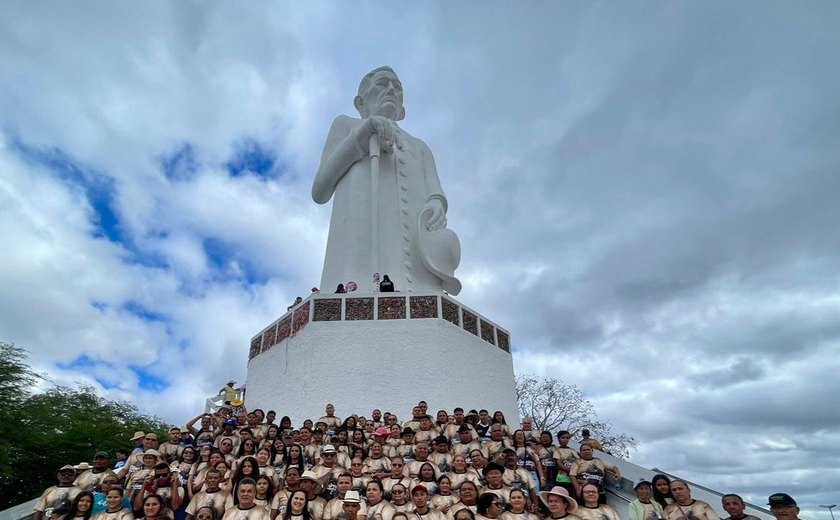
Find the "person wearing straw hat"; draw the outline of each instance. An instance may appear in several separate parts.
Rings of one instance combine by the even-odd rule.
[[[130,440],[134,445],[131,454],[143,451],[144,447],[143,445],[143,441],[145,434],[143,431],[136,431]]]
[[[343,514],[345,520],[360,520],[367,517],[361,511],[365,503],[361,499],[358,491],[352,490],[348,490],[341,499],[341,504]]]
[[[402,84],[391,67],[378,67],[362,78],[353,104],[362,118],[339,115],[331,126],[312,188],[312,199],[320,205],[334,199],[323,272],[320,287],[334,287],[348,280],[372,280],[374,273],[387,273],[398,291],[460,292],[461,284],[453,275],[460,259],[460,245],[456,234],[446,228],[447,201],[439,180],[432,153],[427,144],[409,134],[396,124],[405,117]],[[371,283],[360,290],[372,292],[377,288]]]
[[[229,405],[236,399],[237,393],[235,388],[236,382],[234,379],[230,379],[225,386],[220,389],[218,395],[223,395],[224,404]]]
[[[568,518],[568,520],[580,520],[580,517],[573,513],[577,507],[577,502],[570,496],[568,491],[564,487],[556,486],[549,490],[539,492],[539,499],[548,511],[546,519],[557,520],[564,518]]]
[[[140,451],[135,450],[127,460],[125,465],[119,470],[117,474],[122,481],[126,476],[128,474],[138,470],[143,467],[143,454],[149,450],[153,450],[157,451],[158,445],[158,436],[153,432],[148,432],[142,436],[142,450]],[[143,432],[136,432],[135,437],[139,434]]]
[[[308,510],[313,519],[320,520],[323,518],[324,510],[326,505],[326,501],[323,497],[318,496],[322,489],[322,483],[317,474],[310,470],[306,470],[300,477],[300,487],[306,493],[308,502]]]
[[[71,465],[65,465],[59,469],[57,476],[58,484],[50,487],[44,491],[35,504],[33,520],[44,520],[61,515],[66,514],[69,510],[73,500],[82,490],[73,484],[77,474],[76,469]]]
[[[354,509],[353,513],[353,517],[361,520],[367,517],[367,509],[365,504],[361,500],[358,491],[352,489],[353,485],[353,477],[348,473],[342,473],[337,480],[337,496],[329,501],[324,508],[323,520],[335,520],[339,519],[342,512],[347,512],[344,506],[349,501],[360,506]]]
[[[155,467],[159,462],[163,462],[161,455],[156,449],[149,449],[142,454],[142,467],[134,471],[129,473],[126,483],[126,489],[128,493],[129,499],[133,504],[137,495],[142,495],[144,483],[149,476],[153,476],[155,471]]]

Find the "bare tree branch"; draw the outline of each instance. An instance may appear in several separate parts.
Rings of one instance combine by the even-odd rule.
[[[593,437],[601,442],[605,451],[621,458],[627,458],[636,446],[634,438],[623,433],[613,434],[609,423],[598,421],[594,407],[577,386],[565,383],[555,378],[539,378],[530,374],[516,376],[516,394],[520,416],[532,418],[535,429],[556,433],[560,430],[568,430],[574,438],[580,439],[580,431],[585,428],[589,429]]]

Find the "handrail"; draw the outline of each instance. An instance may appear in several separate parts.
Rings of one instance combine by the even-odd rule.
[[[631,503],[632,501],[631,499],[626,496],[622,493],[619,493],[615,490],[607,488],[605,491],[614,496],[627,503]]]
[[[32,500],[16,505],[4,510],[0,511],[0,520],[29,520],[34,514],[34,507],[39,499],[32,499]]]

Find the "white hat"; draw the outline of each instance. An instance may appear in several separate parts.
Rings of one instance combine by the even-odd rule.
[[[558,496],[564,499],[567,503],[567,509],[570,511],[574,510],[577,506],[577,502],[571,497],[566,489],[560,486],[555,486],[549,491],[540,491],[539,496],[540,500],[548,507],[547,496],[550,495]]]
[[[432,231],[427,230],[424,222],[426,211],[422,211],[418,218],[418,238],[420,249],[420,256],[425,267],[443,282],[443,289],[452,295],[456,295],[460,293],[462,286],[459,280],[453,275],[460,262],[461,252],[460,243],[457,236],[452,230],[445,228]]]
[[[343,503],[354,503],[358,504],[362,502],[358,491],[354,490],[347,490],[343,499]]]

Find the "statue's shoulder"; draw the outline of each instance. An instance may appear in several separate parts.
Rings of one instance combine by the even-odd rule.
[[[364,120],[360,118],[357,118],[341,114],[335,118],[332,124],[331,130],[351,129],[361,125]]]

